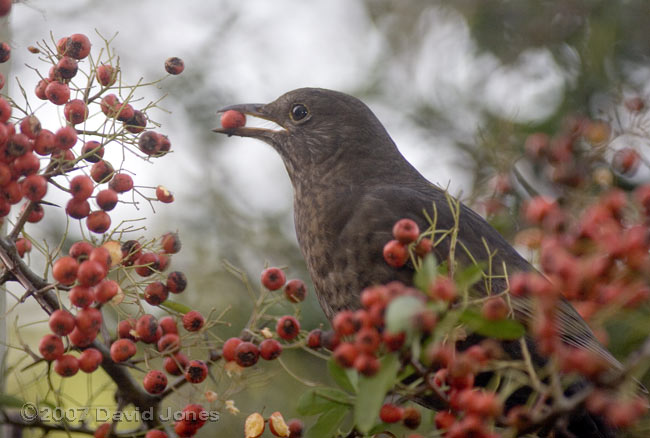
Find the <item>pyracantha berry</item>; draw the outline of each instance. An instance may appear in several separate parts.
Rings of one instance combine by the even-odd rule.
[[[258,360],[260,353],[259,348],[254,344],[250,342],[243,342],[237,346],[235,350],[235,360],[240,366],[245,367],[249,367],[254,365]]]
[[[284,285],[286,281],[286,277],[283,271],[278,268],[273,267],[265,269],[262,273],[261,278],[262,285],[266,288],[270,290],[278,290]]]
[[[52,270],[52,274],[55,280],[62,284],[67,285],[71,285],[75,281],[77,276],[77,272],[79,265],[73,257],[65,256],[55,261]]]
[[[159,305],[167,299],[169,292],[167,286],[160,282],[156,281],[148,284],[144,291],[144,297],[148,304],[156,306]]]
[[[188,382],[193,383],[201,383],[207,377],[208,369],[206,365],[203,361],[199,360],[191,360],[188,365],[185,371],[185,377]]]
[[[143,380],[143,386],[146,391],[151,394],[158,394],[162,393],[165,389],[167,385],[167,379],[166,375],[162,372],[158,370],[150,370],[145,376]]]
[[[281,354],[282,350],[282,346],[277,340],[273,339],[266,339],[261,342],[259,348],[261,357],[266,360],[272,360],[276,358]]]
[[[195,310],[193,310],[188,312],[184,315],[182,319],[183,327],[188,331],[198,331],[203,327],[204,323],[204,318],[201,313]]]
[[[165,62],[165,69],[168,73],[173,75],[177,75],[183,72],[184,68],[184,64],[183,60],[177,57],[170,57]]]
[[[64,348],[63,343],[60,337],[53,334],[45,334],[41,339],[39,346],[39,351],[41,355],[46,360],[51,361],[56,359],[60,357],[64,352]]]
[[[306,297],[307,291],[305,283],[299,279],[292,279],[285,284],[284,289],[285,297],[290,301],[296,303],[304,301]]]
[[[137,348],[133,341],[129,339],[123,338],[117,340],[111,344],[110,351],[111,358],[115,362],[124,362],[136,354]]]
[[[398,221],[395,224],[392,231],[394,238],[403,244],[408,244],[415,241],[419,235],[419,228],[416,222],[410,219],[406,218]]]
[[[228,130],[233,130],[245,126],[246,122],[246,117],[243,113],[233,110],[229,110],[224,112],[221,116],[221,125],[223,129]]]
[[[79,359],[79,369],[86,373],[92,373],[98,368],[101,363],[103,359],[102,353],[98,350],[94,348],[87,348],[80,354]]]
[[[169,274],[167,278],[166,284],[170,292],[175,293],[181,293],[186,289],[187,285],[187,280],[185,274],[179,271],[174,271]]]
[[[279,337],[286,340],[292,340],[297,337],[300,331],[300,325],[297,319],[292,316],[286,315],[279,319],[276,327],[276,331]]]
[[[63,377],[70,377],[74,375],[78,372],[79,368],[79,362],[77,358],[69,354],[65,354],[56,359],[54,366],[54,371],[58,374]]]

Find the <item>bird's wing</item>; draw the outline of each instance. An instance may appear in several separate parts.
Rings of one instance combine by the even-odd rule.
[[[413,268],[409,265],[397,270],[388,266],[382,256],[382,248],[392,237],[391,231],[394,223],[401,218],[409,218],[417,222],[422,232],[431,224],[425,219],[424,210],[433,218],[434,203],[436,212],[436,229],[441,230],[451,230],[456,222],[446,192],[434,186],[416,187],[385,185],[368,190],[353,208],[348,220],[340,235],[341,244],[351,244],[348,268],[357,270],[358,275],[364,276],[364,270],[372,269],[374,283],[383,283],[397,279],[408,285],[412,284]],[[486,261],[488,254],[493,253],[494,273],[501,273],[501,260],[505,263],[508,275],[520,271],[536,271],[492,226],[479,215],[465,205],[460,203],[459,229],[458,236],[463,248],[457,251],[458,261],[468,263],[469,259],[463,252],[469,252],[476,261]],[[587,324],[568,301],[561,299],[557,307],[558,329],[562,340],[570,346],[586,349],[602,357],[616,369],[621,369],[621,364],[598,342]],[[530,325],[534,317],[531,299],[513,299],[516,314],[525,324]],[[438,260],[446,260],[449,252],[449,239],[433,249]],[[491,283],[495,293],[505,290],[507,286],[505,279],[497,279]]]

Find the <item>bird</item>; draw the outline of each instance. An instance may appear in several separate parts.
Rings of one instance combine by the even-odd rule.
[[[391,232],[395,222],[404,217],[415,221],[422,230],[430,226],[425,213],[435,207],[438,229],[452,229],[456,222],[449,204],[447,191],[426,179],[401,153],[384,126],[368,106],[356,97],[337,91],[319,88],[300,88],[284,94],[268,104],[237,104],[224,107],[219,112],[232,110],[274,123],[275,128],[242,126],[214,129],[219,133],[257,139],[267,143],[280,155],[292,184],[294,193],[293,205],[296,236],[312,280],[317,298],[326,316],[331,320],[338,311],[360,308],[360,293],[364,288],[397,280],[407,285],[413,285],[413,267],[409,265],[396,269],[385,262],[382,253],[383,246],[393,238]],[[506,273],[535,271],[534,267],[497,231],[481,216],[463,203],[459,202],[457,240],[466,251],[458,251],[456,257],[461,264],[490,259],[495,270],[491,286],[496,292],[507,290]],[[602,358],[615,370],[622,366],[597,340],[590,328],[568,301],[560,300],[557,310],[559,336],[568,345],[589,350]],[[533,303],[527,298],[513,297],[512,302],[515,318],[529,325],[533,317]],[[589,423],[570,430],[577,437],[607,437],[612,435],[603,425]],[[432,249],[436,258],[444,261],[449,257],[450,239],[445,239]]]

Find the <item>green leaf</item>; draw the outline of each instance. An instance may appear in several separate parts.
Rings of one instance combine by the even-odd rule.
[[[167,309],[173,311],[183,314],[185,314],[193,309],[184,304],[178,302],[167,300],[162,303],[159,306]]]
[[[299,399],[297,404],[296,411],[301,415],[313,415],[343,406],[349,410],[352,405],[351,397],[346,393],[339,389],[326,387],[310,389],[302,394]]]
[[[457,285],[461,290],[465,290],[469,288],[479,281],[483,278],[484,267],[484,263],[479,263],[475,264],[472,264],[462,270],[457,272],[455,276],[455,281]]]
[[[349,407],[341,406],[337,406],[329,410],[321,415],[313,426],[307,431],[306,438],[330,438],[336,435],[337,430],[349,411]]]
[[[432,253],[428,253],[422,261],[420,269],[415,273],[414,278],[414,283],[417,288],[426,293],[431,283],[435,278],[438,272],[437,263],[435,257]]]
[[[474,309],[465,309],[460,316],[460,321],[465,324],[473,331],[484,336],[497,339],[512,340],[522,337],[525,333],[525,327],[517,321],[511,319],[507,319],[492,321],[486,319]]]
[[[412,319],[414,315],[423,310],[424,306],[422,301],[412,296],[401,296],[392,300],[387,308],[385,316],[386,326],[386,330],[391,333],[409,332],[413,329]]]
[[[4,407],[17,408],[21,408],[25,403],[26,402],[22,400],[10,395],[4,394],[0,394],[0,406]]]
[[[345,369],[341,367],[336,363],[332,357],[328,361],[328,367],[330,374],[336,383],[342,388],[349,392],[356,393],[358,386],[358,373],[353,369]]]
[[[375,375],[371,377],[359,376],[359,389],[354,408],[354,420],[358,430],[365,434],[373,427],[378,420],[379,411],[383,403],[388,390],[393,387],[400,365],[397,353],[393,353],[381,358],[381,364],[379,372]]]

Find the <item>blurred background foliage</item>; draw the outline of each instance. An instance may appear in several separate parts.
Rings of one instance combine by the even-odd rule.
[[[648,179],[647,167],[628,178],[610,169],[611,156],[580,144],[561,173],[576,176],[578,183],[566,184],[554,167],[525,158],[526,137],[540,131],[557,140],[576,124],[605,120],[614,138],[648,126],[642,112],[636,119],[620,117],[625,99],[648,96],[650,46],[646,32],[650,3],[645,0],[516,0],[460,0],[456,1],[412,0],[315,1],[311,3],[246,1],[184,2],[140,2],[85,0],[58,2],[30,0],[14,7],[14,49],[18,52],[51,30],[56,37],[71,32],[93,33],[94,27],[106,35],[121,31],[115,41],[125,74],[159,76],[165,57],[181,56],[188,67],[183,75],[161,85],[170,114],[162,114],[158,120],[172,140],[174,153],[137,173],[144,180],[163,180],[176,193],[176,203],[147,218],[150,238],[178,228],[184,249],[174,260],[174,268],[185,271],[192,287],[180,299],[199,309],[232,307],[226,317],[232,326],[214,328],[220,338],[238,335],[253,305],[241,282],[224,269],[223,259],[246,271],[255,284],[264,265],[288,266],[288,276],[309,279],[293,232],[290,185],[280,161],[268,147],[245,140],[213,135],[218,107],[245,101],[268,101],[291,89],[309,85],[335,88],[362,98],[379,115],[404,153],[432,182],[445,186],[485,214],[511,239],[523,228],[517,217],[522,203],[533,191],[548,194],[582,206],[576,199],[597,194],[604,186],[593,182],[595,169],[611,170],[611,184],[629,188]],[[276,363],[263,363],[263,385],[251,385],[232,397],[242,412],[237,418],[224,412],[221,422],[201,429],[199,436],[238,434],[246,413],[282,411],[286,419],[295,417],[295,402],[303,388]],[[305,354],[287,354],[286,363],[298,376],[321,383],[325,378],[325,363]],[[308,330],[327,323],[310,288],[308,300],[302,304],[303,327]],[[636,341],[633,327],[619,325],[610,333],[614,350],[628,351]],[[495,176],[503,176],[514,186],[495,209],[485,207],[494,194]],[[633,145],[644,157],[649,136],[634,135]],[[26,74],[21,64],[14,63],[14,75]],[[54,223],[45,229],[56,234],[61,225]],[[640,317],[636,329],[649,323]]]

